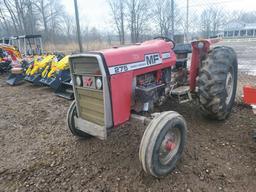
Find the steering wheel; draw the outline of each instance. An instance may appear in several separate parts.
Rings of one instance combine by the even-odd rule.
[[[162,36],[158,36],[153,38],[154,39],[161,39],[166,41],[167,42],[172,42],[173,46],[172,49],[174,49],[175,45],[176,45],[174,41],[171,39],[167,37]]]

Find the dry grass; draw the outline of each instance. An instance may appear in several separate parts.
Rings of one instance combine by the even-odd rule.
[[[73,43],[63,44],[58,44],[46,43],[44,46],[45,50],[48,52],[55,52],[57,51],[62,52],[66,54],[70,54],[78,52],[79,50],[78,44],[75,42],[71,42]],[[99,42],[93,42],[83,43],[83,47],[84,51],[91,51],[100,50],[112,47],[119,44],[118,43],[118,42],[113,43],[109,44],[106,42],[101,42],[97,41]]]

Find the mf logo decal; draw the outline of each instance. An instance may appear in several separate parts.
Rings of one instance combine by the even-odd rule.
[[[133,70],[144,68],[149,66],[161,64],[162,62],[162,58],[161,58],[159,53],[153,53],[155,54],[151,54],[145,55],[144,61],[133,63],[122,65],[111,67],[109,67],[109,71],[110,75],[121,73]]]
[[[159,54],[152,54],[150,55],[145,55],[145,60],[148,66],[149,65],[153,65],[162,63],[161,59]]]
[[[93,79],[90,77],[83,77],[83,82],[84,86],[89,87],[91,87],[93,83]]]

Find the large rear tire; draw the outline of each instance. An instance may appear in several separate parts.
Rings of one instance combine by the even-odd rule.
[[[143,168],[145,172],[152,175],[156,177],[161,177],[166,175],[172,172],[181,156],[186,142],[187,134],[187,128],[186,123],[184,119],[181,115],[176,112],[172,111],[164,112],[152,120],[145,131],[141,141],[139,153],[139,157]]]
[[[86,138],[92,137],[92,136],[76,128],[75,121],[75,119],[73,118],[77,117],[76,101],[74,100],[71,104],[68,110],[67,117],[67,124],[72,134],[79,137]]]
[[[223,47],[216,47],[210,51],[207,58],[201,62],[202,64],[199,70],[198,93],[200,105],[201,110],[203,115],[207,117],[212,119],[223,120],[227,118],[230,113],[235,100],[237,84],[237,59],[235,51],[229,47],[221,46]]]

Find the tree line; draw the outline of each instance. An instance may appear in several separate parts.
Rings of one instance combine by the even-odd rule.
[[[110,43],[117,40],[121,44],[128,42],[134,43],[157,36],[164,36],[173,38],[175,34],[184,34],[188,30],[190,33],[190,37],[196,36],[204,37],[208,37],[212,35],[216,35],[227,23],[233,20],[247,22],[256,22],[256,13],[252,12],[226,13],[221,7],[215,6],[210,6],[201,11],[202,7],[190,8],[188,16],[185,7],[182,8],[177,5],[177,0],[106,0],[109,7],[109,13],[111,17],[111,28],[107,31],[93,27],[91,28],[84,23],[81,27],[81,33],[84,41],[106,41]],[[44,41],[55,43],[76,41],[76,29],[74,17],[69,15],[59,0],[0,0],[0,36],[7,36],[29,34],[43,34]]]
[[[65,26],[65,19],[67,15],[63,12],[63,8],[59,1],[55,0],[0,0],[0,13],[1,35],[16,35],[29,34],[44,33],[47,40],[50,40],[50,37],[54,37],[56,33],[57,34],[63,30],[63,22]]]
[[[208,6],[200,7],[201,6],[189,7],[189,13],[186,6],[182,7],[177,6],[177,0],[108,0],[108,3],[111,8],[112,19],[116,31],[119,37],[120,44],[124,44],[125,40],[125,37],[133,43],[143,40],[145,36],[151,37],[155,35],[165,36],[173,39],[174,34],[178,34],[191,37],[190,39],[202,37],[207,38],[218,35],[228,23],[235,22],[256,23],[256,11],[252,12],[242,11],[226,11],[219,5],[211,5],[210,0]],[[189,34],[186,34],[187,30]]]

